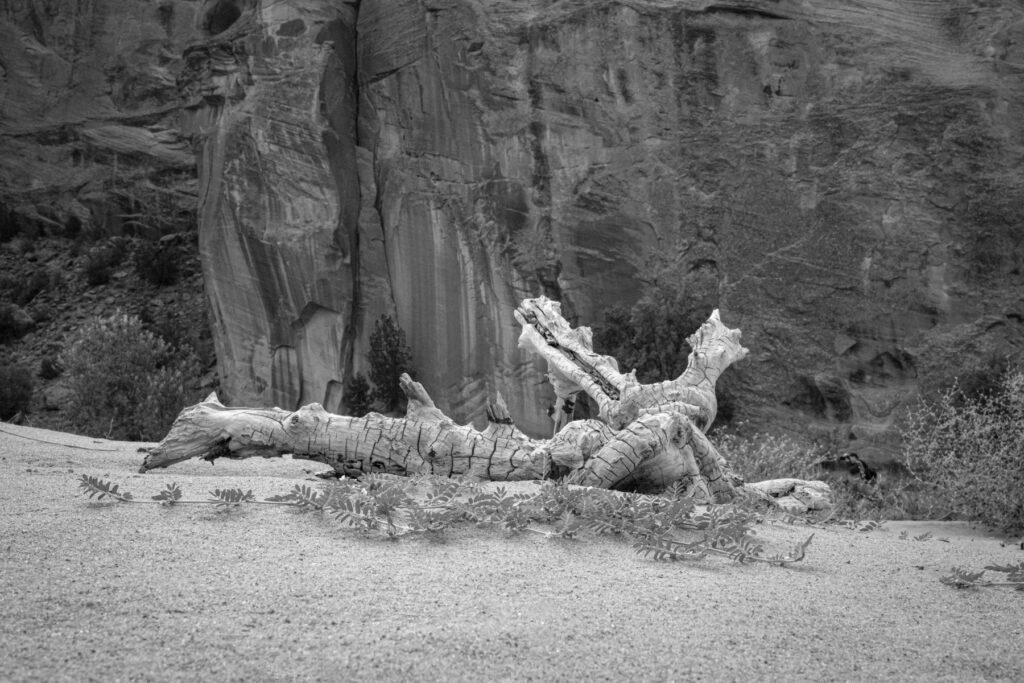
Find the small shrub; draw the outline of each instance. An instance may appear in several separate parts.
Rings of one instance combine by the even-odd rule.
[[[957,385],[947,390],[935,401],[923,402],[909,412],[907,424],[903,431],[904,451],[907,465],[923,485],[933,487],[935,496],[946,503],[951,513],[958,518],[981,522],[1011,533],[1024,530],[1024,439],[1024,368],[1016,367],[1005,372],[993,392],[975,397],[967,396]]]
[[[65,369],[69,391],[67,415],[74,429],[88,435],[127,440],[156,440],[163,437],[180,410],[194,399],[189,388],[201,372],[194,354],[178,352],[164,340],[145,330],[137,317],[117,314],[108,318],[95,319],[76,330],[60,360]]]
[[[360,373],[351,378],[346,384],[342,400],[348,410],[348,414],[354,417],[364,417],[372,408],[371,388],[365,376]]]
[[[179,274],[179,269],[173,249],[163,247],[153,243],[145,243],[135,253],[135,270],[139,277],[158,287],[170,285],[177,281]]]
[[[49,380],[57,378],[63,373],[63,369],[57,360],[52,357],[48,356],[41,359],[38,375],[41,379]]]
[[[370,364],[370,378],[375,386],[372,396],[375,401],[379,402],[385,411],[400,409],[404,401],[404,395],[399,384],[399,379],[402,373],[411,373],[411,353],[407,345],[404,333],[390,316],[384,314],[376,323],[370,338],[369,360]]]
[[[715,434],[712,441],[727,462],[731,470],[748,482],[753,482],[783,478],[793,478],[812,479],[820,478],[821,472],[816,464],[823,458],[821,449],[800,443],[786,436],[770,435],[741,436],[734,432],[723,430]]]
[[[125,254],[123,244],[118,241],[112,241],[106,244],[90,249],[85,259],[83,270],[89,287],[108,283],[112,274],[113,269],[122,262]]]
[[[5,204],[0,203],[0,242],[5,242],[13,238],[20,230],[16,214]]]
[[[647,293],[632,307],[615,306],[606,310],[603,322],[593,326],[594,351],[615,357],[624,371],[636,370],[638,380],[645,383],[658,382],[678,377],[686,368],[691,349],[686,338],[698,330],[712,310],[713,305],[696,302],[684,292],[670,289],[656,289]]]
[[[0,370],[0,420],[8,420],[19,412],[27,412],[29,408],[33,390],[33,384],[31,373],[24,367],[17,365],[1,365]]]
[[[34,324],[31,318],[19,307],[10,303],[0,303],[0,344],[5,344],[20,338],[30,330]]]
[[[64,223],[63,236],[69,239],[76,239],[82,231],[83,224],[80,218],[74,214],[69,214]]]

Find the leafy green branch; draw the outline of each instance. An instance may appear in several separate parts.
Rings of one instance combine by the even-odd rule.
[[[699,560],[713,554],[739,562],[764,562],[781,566],[802,560],[814,534],[785,552],[770,554],[752,527],[765,518],[752,507],[742,504],[698,506],[675,487],[659,497],[569,486],[558,482],[545,482],[535,493],[511,492],[505,486],[487,487],[458,478],[414,477],[374,474],[357,479],[344,478],[319,488],[297,483],[289,492],[258,501],[251,491],[215,489],[207,500],[185,500],[178,484],[170,484],[149,500],[139,500],[113,483],[83,474],[78,485],[89,498],[108,499],[115,503],[209,504],[227,508],[250,503],[285,505],[305,513],[318,512],[365,533],[378,532],[391,539],[414,534],[433,535],[463,523],[503,529],[511,533],[528,532],[573,540],[585,533],[631,538],[638,554],[659,561]]]

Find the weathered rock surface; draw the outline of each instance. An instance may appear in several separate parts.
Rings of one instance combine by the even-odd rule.
[[[543,369],[516,348],[515,301],[541,293],[559,299],[573,324],[599,324],[607,308],[673,289],[742,330],[751,355],[729,373],[738,416],[848,442],[868,461],[885,455],[900,408],[919,391],[941,386],[958,374],[978,373],[1024,349],[1022,125],[1024,110],[1024,10],[1015,2],[848,0],[626,0],[603,2],[532,0],[287,0],[208,0],[192,6],[201,37],[184,51],[179,87],[187,103],[180,123],[198,149],[201,238],[225,395],[235,404],[295,406],[314,401],[339,410],[342,380],[361,366],[373,321],[391,311],[408,334],[417,374],[441,408],[461,423],[482,414],[487,396],[500,389],[522,428],[538,435],[550,429]],[[96,125],[88,140],[107,140],[122,129]]]
[[[190,143],[180,132],[180,100],[176,79],[181,70],[183,46],[197,33],[193,26],[195,3],[189,0],[160,0],[156,2],[124,2],[120,0],[59,0],[0,3],[0,205],[6,230],[18,229],[35,236],[41,233],[76,235],[83,230],[96,236],[130,234],[156,239],[165,234],[194,229],[197,200],[194,157]]]

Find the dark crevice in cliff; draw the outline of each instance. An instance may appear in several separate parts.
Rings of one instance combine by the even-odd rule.
[[[575,320],[575,310],[563,294],[559,281],[562,269],[561,257],[556,254],[551,260],[544,255],[543,245],[554,245],[556,241],[553,232],[551,174],[550,163],[544,145],[548,131],[546,123],[543,119],[544,100],[543,87],[531,72],[527,74],[527,89],[530,100],[531,116],[529,127],[529,147],[532,159],[532,173],[531,177],[532,203],[539,214],[534,228],[535,238],[542,247],[540,256],[533,265],[533,275],[539,286],[541,293],[555,300],[564,302],[567,319]]]
[[[319,105],[322,117],[328,123],[321,136],[336,184],[339,203],[339,214],[333,237],[334,244],[349,274],[350,297],[349,314],[345,320],[340,353],[342,370],[346,378],[351,374],[358,324],[361,315],[360,254],[359,234],[360,188],[357,159],[359,94],[354,22],[350,24],[339,19],[327,23],[315,38],[318,44],[329,43],[333,57],[324,68],[319,85]]]
[[[769,11],[759,7],[753,7],[745,5],[732,5],[716,4],[704,8],[703,13],[712,14],[733,15],[759,19],[785,20],[790,18],[787,16]]]
[[[236,0],[218,0],[207,12],[203,20],[203,30],[209,35],[216,35],[222,33],[233,25],[242,16],[242,9]]]

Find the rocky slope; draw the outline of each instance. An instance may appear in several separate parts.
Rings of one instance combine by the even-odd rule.
[[[756,422],[822,435],[871,459],[891,452],[894,423],[907,401],[960,375],[981,375],[1024,348],[1021,246],[1024,13],[1016,2],[980,1],[627,0],[598,2],[534,0],[205,1],[137,3],[163,27],[127,65],[152,75],[166,107],[153,126],[131,134],[104,109],[75,105],[85,122],[62,125],[73,140],[49,144],[28,108],[6,106],[0,141],[8,149],[115,148],[129,138],[155,153],[144,155],[150,168],[186,168],[180,140],[190,139],[197,160],[200,244],[223,388],[231,402],[291,406],[314,400],[341,410],[342,382],[363,367],[368,335],[380,313],[393,313],[408,335],[419,377],[444,409],[461,421],[478,417],[487,396],[500,389],[523,428],[537,434],[549,428],[543,369],[519,350],[511,309],[521,297],[544,292],[561,300],[574,323],[600,324],[609,306],[681,294],[700,312],[718,305],[727,324],[741,328],[752,355],[730,372],[736,414]],[[14,93],[11,74],[52,73],[38,63],[12,70],[56,41],[32,19],[6,14],[5,87],[39,111],[60,112],[30,84]],[[11,163],[25,180],[38,174],[27,153]],[[129,80],[107,72],[111,103]],[[10,170],[2,183],[31,198]],[[69,2],[56,15],[85,11]]]
[[[139,2],[61,0],[56,2],[0,2],[0,306],[17,305],[18,336],[0,347],[0,363],[14,362],[38,374],[43,361],[55,362],[69,334],[89,318],[122,310],[141,316],[151,329],[175,343],[188,343],[206,360],[213,358],[196,241],[197,186],[194,151],[182,128],[178,83],[185,44],[200,32],[194,25],[196,4],[186,0]],[[31,424],[65,428],[59,409],[65,399],[61,377],[36,377]],[[156,287],[139,276],[134,264],[139,251],[159,245],[179,271],[175,284]],[[112,249],[120,255],[105,277],[90,285],[87,273],[92,256]],[[196,380],[210,386],[210,376]]]

